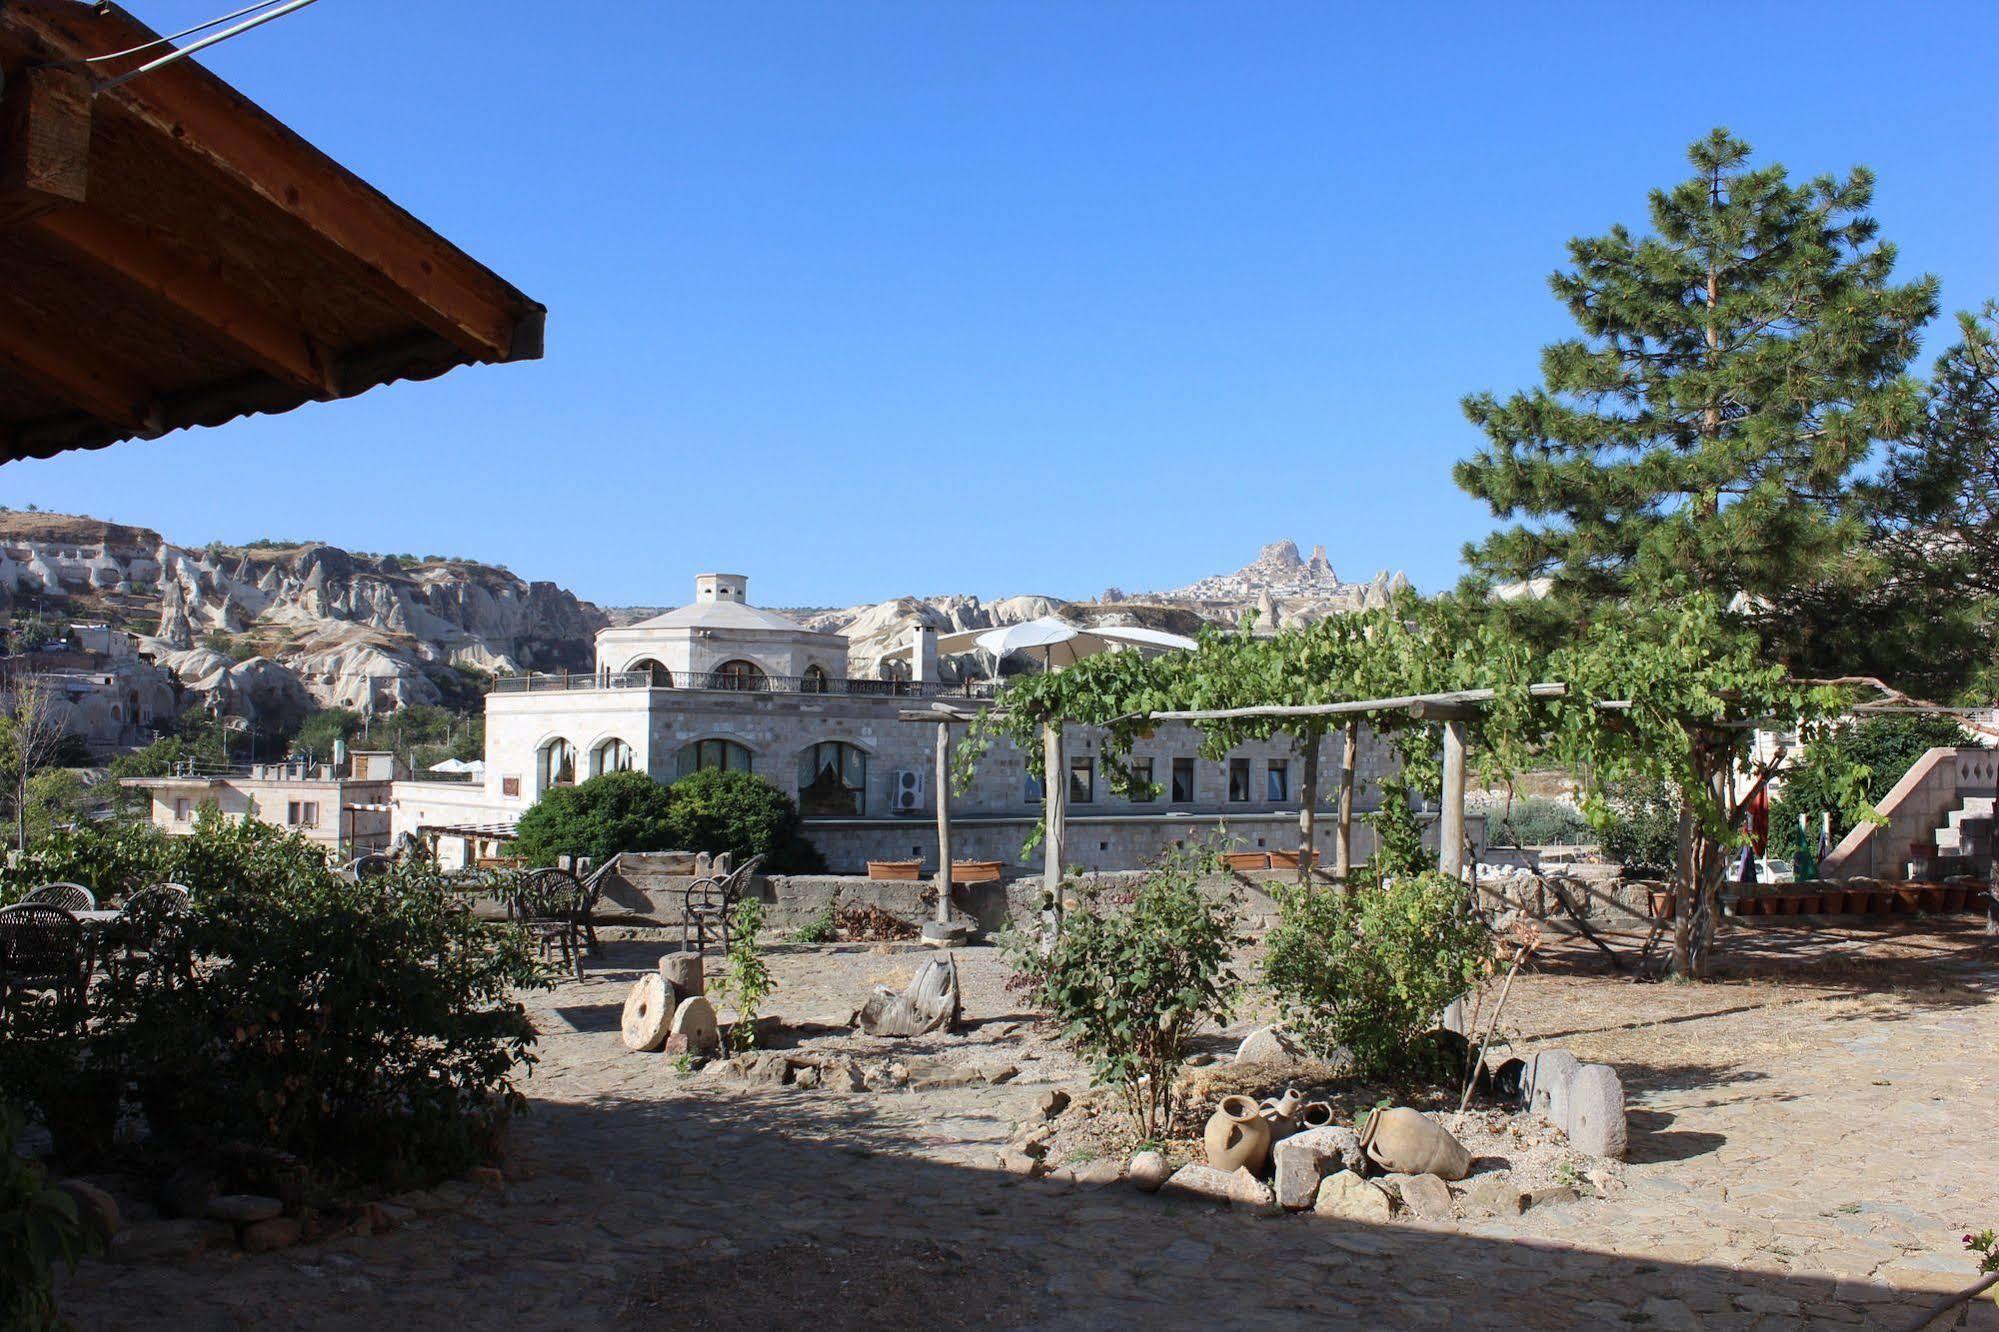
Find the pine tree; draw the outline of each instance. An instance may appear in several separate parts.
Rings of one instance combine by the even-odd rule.
[[[1795,588],[1867,580],[1866,523],[1853,494],[1859,474],[1881,442],[1902,437],[1920,417],[1920,390],[1903,373],[1935,304],[1935,279],[1890,283],[1895,255],[1868,214],[1874,179],[1864,168],[1793,185],[1782,166],[1750,167],[1750,147],[1719,128],[1688,150],[1696,175],[1650,199],[1651,235],[1635,236],[1623,226],[1569,243],[1572,266],[1550,279],[1582,333],[1543,349],[1543,386],[1501,402],[1488,393],[1467,397],[1463,408],[1490,443],[1454,470],[1459,485],[1506,519],[1523,520],[1465,551],[1475,573],[1496,581],[1552,580],[1551,610],[1580,611],[1599,600],[1700,587],[1774,604]]]

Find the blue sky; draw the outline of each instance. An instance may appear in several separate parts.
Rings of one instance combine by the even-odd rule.
[[[0,499],[148,524],[183,542],[313,537],[356,548],[483,557],[608,604],[683,602],[699,567],[746,572],[762,605],[837,604],[947,591],[1065,595],[1168,587],[1244,563],[1270,539],[1322,542],[1343,576],[1401,567],[1428,591],[1457,577],[1460,546],[1489,525],[1447,472],[1480,442],[1456,406],[1465,391],[1530,384],[1540,345],[1568,330],[1544,283],[1571,235],[1644,220],[1645,191],[1681,178],[1687,142],[1723,123],[1799,174],[1874,166],[1878,214],[1907,274],[1938,273],[1947,310],[1999,295],[1999,109],[1986,63],[1999,41],[1999,6],[1973,5],[1412,6],[1096,4],[535,4],[328,0],[208,54],[218,72],[550,308],[545,362],[468,370],[340,403],[0,470]],[[127,0],[161,31],[213,16],[223,0]]]

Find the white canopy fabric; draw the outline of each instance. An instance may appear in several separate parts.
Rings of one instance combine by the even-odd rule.
[[[1185,636],[1134,626],[1111,626],[1079,627],[1051,615],[1011,625],[939,635],[936,648],[941,655],[977,650],[989,657],[996,668],[998,661],[1018,650],[1030,653],[1049,667],[1066,666],[1104,651],[1131,649],[1153,652],[1194,649],[1198,643]]]
[[[484,761],[472,760],[447,759],[429,766],[429,771],[447,773],[483,773]]]

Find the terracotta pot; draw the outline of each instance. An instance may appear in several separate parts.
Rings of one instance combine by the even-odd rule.
[[[1254,1174],[1262,1169],[1270,1148],[1270,1127],[1263,1117],[1259,1106],[1248,1096],[1234,1095],[1223,1098],[1207,1123],[1203,1137],[1208,1163],[1214,1169],[1230,1172],[1246,1167]]]
[[[1391,1173],[1434,1174],[1447,1181],[1463,1179],[1469,1172],[1471,1157],[1467,1149],[1430,1117],[1409,1107],[1377,1108],[1370,1113],[1361,1135],[1362,1149],[1384,1170]]]
[[[1331,1126],[1334,1121],[1334,1111],[1329,1103],[1315,1101],[1305,1103],[1299,1110],[1298,1120],[1302,1131]]]
[[[867,877],[873,880],[884,880],[903,881],[916,880],[921,877],[921,862],[916,860],[880,861],[870,860],[867,864]]]
[[[1268,869],[1270,865],[1270,855],[1266,852],[1243,852],[1239,853],[1228,853],[1223,857],[1227,866],[1232,871],[1243,872]]]
[[[1921,895],[1921,909],[1933,913],[1943,911],[1946,893],[1946,889],[1941,886],[1928,886],[1923,889]]]
[[[1914,913],[1921,909],[1925,890],[1915,887],[1905,887],[1894,890],[1896,905],[1895,909],[1903,913]]]
[[[1675,917],[1676,904],[1675,893],[1670,890],[1652,890],[1649,895],[1651,916],[1658,920],[1671,920]]]
[[[1964,908],[1968,894],[1968,890],[1961,886],[1947,886],[1943,893],[1943,911],[1959,911]]]
[[[954,884],[966,884],[998,881],[1001,877],[1002,865],[1000,861],[964,861],[954,860],[952,866],[952,876]]]
[[[1890,912],[1894,905],[1894,896],[1891,891],[1883,889],[1874,889],[1869,892],[1869,914],[1884,914]]]
[[[1868,909],[1869,893],[1865,890],[1846,889],[1842,893],[1841,911],[1845,914],[1862,914]]]
[[[1270,1141],[1272,1145],[1298,1132],[1301,1127],[1299,1116],[1302,1104],[1302,1096],[1294,1089],[1288,1089],[1280,1099],[1265,1099],[1260,1108],[1263,1117],[1270,1128]]]

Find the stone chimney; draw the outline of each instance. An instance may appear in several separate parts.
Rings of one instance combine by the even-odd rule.
[[[917,683],[935,683],[938,679],[938,660],[936,631],[932,625],[920,622],[912,628],[911,649],[911,680]]]
[[[745,575],[716,573],[703,573],[696,576],[696,603],[729,602],[747,605],[747,579]]]

